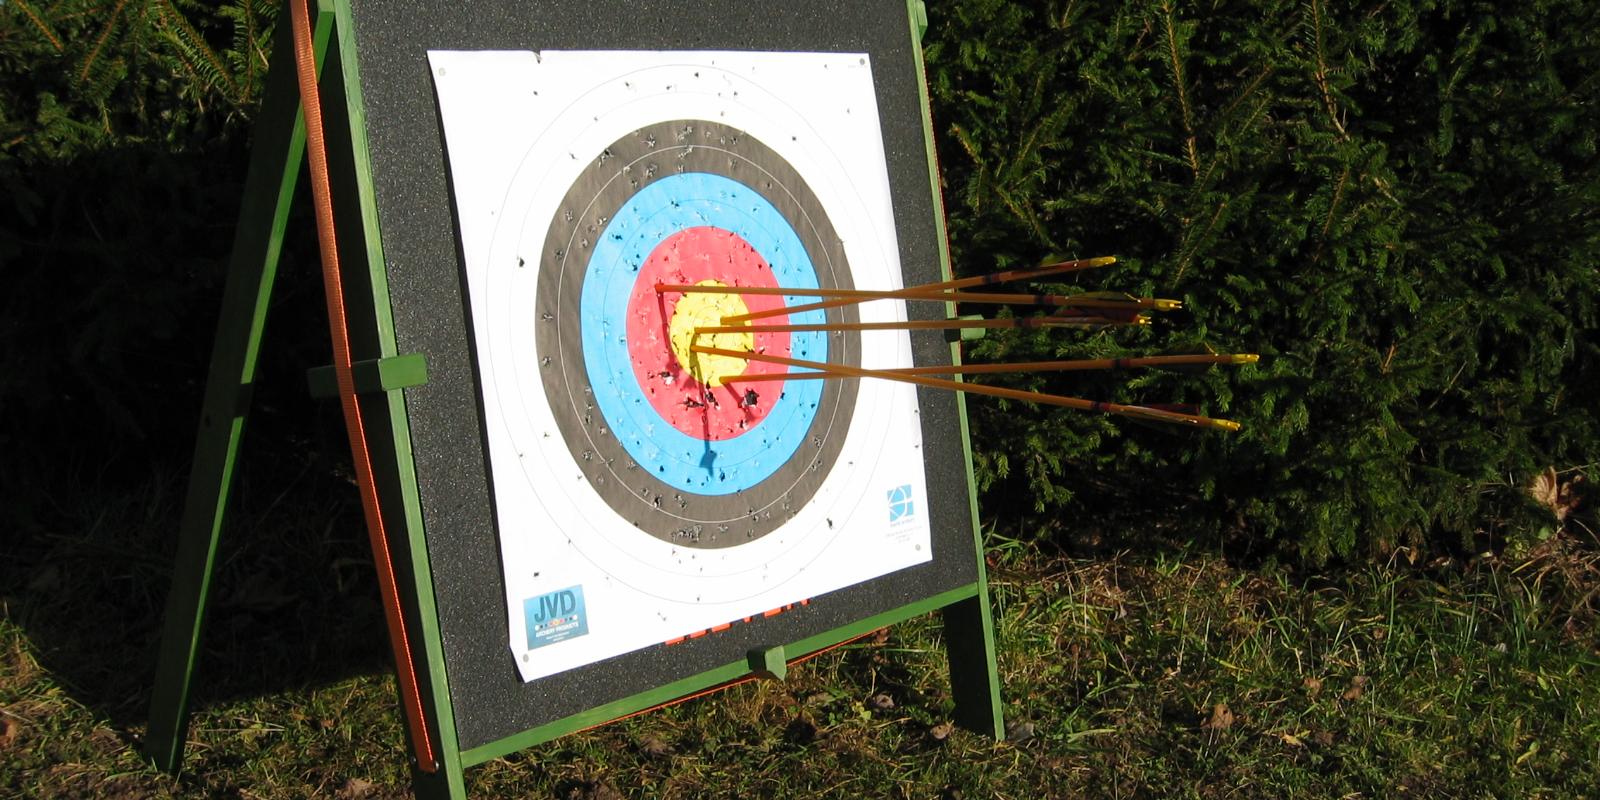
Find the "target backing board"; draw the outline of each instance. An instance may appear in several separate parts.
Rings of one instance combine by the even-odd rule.
[[[291,10],[264,94],[185,506],[145,751],[166,770],[183,763],[190,689],[253,373],[303,154],[324,152],[337,240],[350,368],[312,370],[312,382],[357,403],[376,503],[367,509],[413,764],[418,798],[465,798],[464,768],[742,679],[783,677],[788,664],[897,622],[940,613],[955,724],[997,738],[1005,733],[963,406],[959,394],[862,379],[804,380],[769,364],[693,352],[696,334],[718,348],[870,369],[951,365],[959,348],[936,330],[894,332],[833,324],[946,319],[949,304],[886,302],[800,311],[810,289],[891,289],[950,280],[919,43],[927,19],[921,0],[807,0],[792,5],[726,0],[324,0],[306,37],[302,5]],[[301,138],[309,119],[295,67],[320,63],[322,137]],[[750,311],[800,328],[694,333]]]
[[[698,359],[687,353],[685,332],[721,317],[813,300],[784,295],[659,294],[654,283],[891,289],[947,279],[914,17],[906,0],[813,0],[788,6],[730,0],[554,0],[431,4],[398,0],[349,0],[334,43],[344,80],[328,99],[350,107],[355,204],[339,216],[360,230],[377,295],[383,355],[422,355],[428,379],[389,396],[401,416],[395,445],[418,595],[414,604],[441,729],[468,765],[749,673],[753,652],[792,659],[893,622],[941,609],[976,609],[984,592],[961,400],[954,394],[868,380],[792,380],[739,384],[737,372],[787,369]],[[951,363],[953,346],[940,332],[869,332],[735,336],[715,344],[869,368]],[[971,699],[976,727],[990,726],[997,707],[984,606],[946,638],[978,642],[973,658],[952,665],[953,697]],[[790,316],[791,323],[943,319],[945,304],[881,302]]]
[[[916,506],[926,491],[917,392],[909,385],[880,381],[797,380],[739,384],[737,376],[786,368],[690,352],[689,342],[878,369],[912,366],[909,334],[899,331],[693,335],[695,326],[721,325],[723,316],[812,302],[805,296],[658,293],[657,284],[892,290],[903,286],[870,60],[866,53],[563,51],[430,52],[457,209],[506,591],[508,644],[525,681],[764,615],[932,558],[928,519]],[[772,317],[767,324],[906,320],[903,301]]]

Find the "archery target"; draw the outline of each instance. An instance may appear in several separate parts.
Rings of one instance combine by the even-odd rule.
[[[693,305],[737,313],[805,303],[809,299],[728,295],[723,304],[703,300],[711,295],[658,294],[655,284],[852,288],[848,264],[833,228],[801,176],[747,132],[703,120],[675,120],[643,127],[606,146],[571,185],[545,237],[539,275],[537,336],[541,381],[565,440],[594,492],[636,528],[686,547],[719,548],[741,544],[775,530],[809,500],[835,463],[854,410],[856,382],[803,381],[743,386],[721,382],[721,373],[743,374],[745,364],[702,365],[684,346],[694,320],[719,325],[721,314],[696,314]],[[735,349],[859,365],[859,334],[815,333],[723,335]],[[832,321],[856,321],[856,310],[848,307],[825,314]],[[823,322],[823,311],[795,315],[794,323]],[[762,363],[751,372],[780,371]]]
[[[915,390],[905,385],[852,379],[738,383],[740,373],[786,371],[768,364],[702,356],[688,350],[695,329],[734,315],[808,303],[815,298],[748,294],[657,292],[656,283],[727,287],[900,288],[901,277],[869,63],[854,54],[558,52],[430,52],[451,169],[507,596],[510,646],[525,681],[776,609],[931,559],[926,516],[915,513],[924,485]],[[870,368],[910,366],[910,341],[904,332],[703,334],[713,346]],[[904,320],[898,300],[762,319],[763,324]]]

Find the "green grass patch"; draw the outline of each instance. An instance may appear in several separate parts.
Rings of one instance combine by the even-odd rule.
[[[800,665],[785,682],[757,682],[549,743],[467,771],[474,797],[1230,797],[1600,797],[1600,659],[1592,623],[1593,596],[1571,591],[1594,566],[1578,555],[1513,568],[1490,561],[1427,572],[1411,568],[1366,568],[1331,579],[1302,577],[1271,567],[1245,570],[1205,553],[1123,554],[1092,560],[1052,559],[1015,542],[990,541],[1001,672],[1013,741],[997,742],[950,729],[951,706],[939,627],[933,617],[903,624]],[[126,576],[136,543],[156,541],[166,517],[132,502],[78,534],[36,538],[7,569],[0,644],[0,795],[29,797],[399,797],[407,794],[403,737],[368,582],[352,581],[344,549],[359,552],[359,541],[326,544],[325,526],[280,529],[290,543],[321,537],[326,546],[296,562],[276,548],[244,546],[224,572],[183,776],[157,774],[138,755],[159,605]]]

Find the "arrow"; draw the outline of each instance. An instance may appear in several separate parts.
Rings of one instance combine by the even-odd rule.
[[[999,329],[1025,329],[1059,327],[1101,327],[1117,325],[1148,325],[1148,317],[1141,315],[1132,320],[1095,315],[1066,317],[1049,315],[1022,318],[922,320],[860,323],[838,323],[759,325],[728,325],[695,327],[694,335],[734,333],[788,333],[909,330]]]
[[[1185,354],[1146,357],[1023,362],[992,364],[969,364],[943,365],[875,370],[884,374],[903,375],[997,374],[1021,372],[1095,371],[1146,368],[1165,369],[1192,367],[1208,368],[1217,365],[1238,365],[1256,363],[1260,357],[1255,354]],[[826,371],[796,373],[773,373],[745,375],[725,379],[726,382],[757,382],[838,377]],[[823,364],[828,371],[836,365]]]
[[[1232,421],[1170,411],[1150,406],[1128,405],[969,383],[932,377],[809,361],[746,351],[735,351],[695,344],[690,346],[691,352],[769,363],[832,373],[834,377],[878,378],[940,389],[999,397],[1175,424],[1232,431],[1238,430],[1242,426]]]
[[[924,284],[907,288],[919,291],[931,291],[950,290],[1034,279],[1069,272],[1102,267],[1116,262],[1115,257],[1097,257],[1088,259],[1063,261],[1034,268],[1002,271],[974,277]],[[748,313],[724,318],[723,322],[730,324],[734,323],[852,305],[862,301],[850,298],[836,298],[815,303]]]
[[[895,299],[990,304],[1026,304],[1055,306],[1060,309],[1075,311],[1109,309],[1120,311],[1131,309],[1175,310],[1182,307],[1181,301],[1155,298],[1139,298],[1119,293],[1094,293],[1075,295],[943,292],[905,289],[891,290],[806,289],[800,288],[665,284],[657,283],[654,288],[659,293],[677,292],[706,294],[823,297],[854,300]],[[723,316],[721,321],[726,324],[749,319],[753,314]],[[784,313],[792,313],[792,309],[786,309]],[[765,316],[778,316],[759,312]]]

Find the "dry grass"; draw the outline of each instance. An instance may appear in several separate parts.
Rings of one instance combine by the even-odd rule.
[[[1487,561],[1357,570],[1333,577],[1239,568],[1205,553],[1120,554],[1096,559],[1049,558],[1018,542],[990,541],[1002,678],[1014,741],[995,742],[948,728],[951,711],[939,627],[932,619],[916,620],[802,665],[783,683],[758,683],[562,739],[468,771],[474,797],[1340,797],[1600,797],[1600,658],[1595,631],[1596,557],[1578,542],[1560,535],[1519,566]],[[407,793],[402,740],[360,540],[329,535],[345,508],[308,503],[295,521],[261,522],[250,502],[220,578],[186,773],[175,778],[149,770],[137,752],[153,656],[169,505],[156,490],[122,504],[102,503],[71,532],[29,537],[0,577],[0,795],[29,797],[402,797]]]

